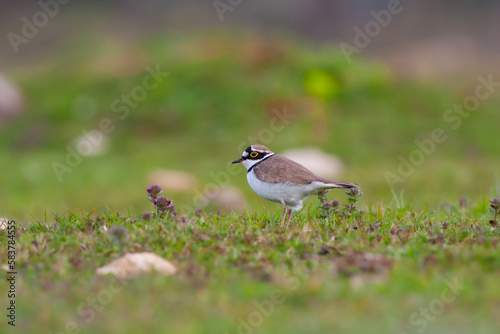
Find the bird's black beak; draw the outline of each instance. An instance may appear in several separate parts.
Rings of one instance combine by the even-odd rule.
[[[236,160],[232,161],[233,164],[237,163],[241,163],[244,159],[242,157]]]

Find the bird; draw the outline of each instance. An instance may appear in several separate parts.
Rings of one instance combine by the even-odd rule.
[[[334,181],[320,177],[316,175],[305,167],[294,161],[273,152],[263,145],[250,145],[242,154],[240,158],[232,161],[233,164],[240,163],[244,165],[247,170],[247,179],[250,186],[260,197],[283,205],[284,211],[280,227],[283,227],[287,213],[288,217],[286,227],[288,229],[292,212],[300,210],[303,206],[302,202],[308,197],[314,195],[321,195],[334,188],[358,188],[358,185],[354,183]]]

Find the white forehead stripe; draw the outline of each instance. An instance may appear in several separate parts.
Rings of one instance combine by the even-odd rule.
[[[247,157],[249,155],[248,152],[244,151],[242,155],[242,157]]]

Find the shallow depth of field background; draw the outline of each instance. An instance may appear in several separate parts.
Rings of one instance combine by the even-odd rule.
[[[386,9],[389,1],[244,0],[220,19],[211,1],[70,1],[14,51],[8,37],[22,33],[22,26],[41,10],[37,2],[0,0],[0,222],[15,219],[18,229],[15,239],[17,296],[7,297],[10,281],[0,280],[1,333],[349,333],[498,333],[500,306],[499,207],[494,218],[489,201],[500,196],[500,77],[499,4],[494,1],[401,1],[402,9],[349,60],[340,49],[341,43],[354,44],[356,30],[375,23],[372,12]],[[229,165],[248,144],[262,143],[277,153],[312,146],[341,159],[344,169],[336,178],[360,184],[363,191],[357,212],[344,209],[325,214],[314,197],[306,201],[305,208],[295,215],[289,229],[278,228],[282,205],[260,199],[248,186],[243,165]],[[114,277],[99,277],[95,271],[127,252],[152,252],[172,262],[179,269],[175,276],[142,275],[117,291]],[[194,182],[184,191],[165,190],[163,195],[173,199],[180,216],[147,220],[139,215],[153,209],[145,192],[158,170],[188,173]],[[229,187],[244,196],[246,212],[224,212],[213,202],[195,216],[194,211],[204,206],[203,196]],[[489,93],[470,114],[449,113],[461,103],[474,101],[479,83],[492,81],[478,92]],[[140,92],[152,70],[161,72],[160,82],[137,101],[121,102],[132,92]],[[88,156],[71,156],[87,133],[99,139]],[[0,272],[9,258],[7,230],[0,228]],[[6,308],[10,299],[16,300],[17,326],[7,326]],[[340,200],[342,209],[348,198],[343,190],[329,192],[328,200]],[[269,310],[269,300],[277,290],[286,297]],[[402,172],[401,179],[391,186],[385,176]],[[110,129],[102,142],[95,130]],[[428,144],[438,128],[440,143]],[[424,142],[427,154],[416,144]]]
[[[500,80],[498,58],[500,51],[498,36],[500,6],[492,1],[446,1],[436,4],[402,1],[403,10],[349,63],[338,47],[342,41],[354,45],[354,29],[374,20],[369,11],[387,8],[384,1],[360,1],[352,2],[311,1],[243,2],[232,11],[226,11],[221,22],[211,2],[171,1],[72,2],[60,6],[59,12],[15,53],[6,36],[10,31],[20,35],[24,16],[31,18],[41,8],[34,3],[1,1],[0,75],[10,81],[22,96],[23,106],[12,115],[0,115],[0,216],[22,220],[49,220],[53,213],[107,211],[136,214],[151,208],[144,195],[152,172],[161,168],[191,173],[197,183],[191,191],[164,193],[178,204],[196,208],[195,199],[206,190],[207,184],[222,184],[212,177],[226,170],[228,162],[238,157],[244,144],[263,143],[275,151],[315,146],[342,159],[345,168],[339,179],[359,183],[364,191],[362,205],[390,204],[396,194],[418,207],[436,208],[447,203],[454,205],[463,196],[472,201],[494,196],[499,163],[500,91],[496,91],[454,131],[443,119],[445,112],[475,92],[479,76]],[[54,161],[65,164],[68,149],[84,132],[96,129],[103,118],[111,118],[114,128],[97,154],[85,157],[59,181],[53,168]],[[409,177],[391,189],[383,173],[397,171],[401,158],[407,159],[416,148],[415,141],[427,139],[438,126],[446,131],[447,138]],[[164,81],[154,89],[121,121],[111,110],[112,102],[142,83],[148,66],[169,73]],[[243,167],[223,184],[242,190],[249,210],[265,207],[274,212],[278,207],[260,199],[248,187]],[[293,120],[268,136],[274,110],[294,115]],[[342,191],[330,197],[344,198]]]

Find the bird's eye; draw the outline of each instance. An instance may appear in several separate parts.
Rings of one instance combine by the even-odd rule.
[[[258,155],[258,153],[254,151],[250,153],[250,157],[252,158],[256,158]]]

